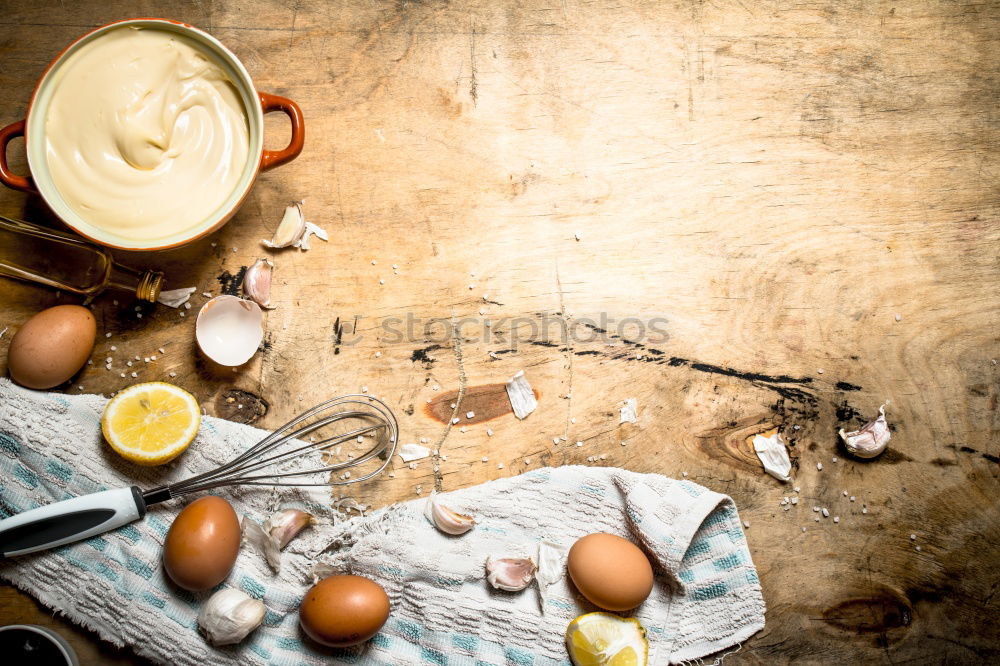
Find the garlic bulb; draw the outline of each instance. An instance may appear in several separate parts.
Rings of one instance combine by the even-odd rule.
[[[441,504],[437,499],[436,492],[432,492],[425,506],[425,516],[438,530],[451,535],[460,535],[472,529],[475,523],[472,516],[460,514]]]
[[[859,430],[847,432],[840,428],[839,435],[845,444],[845,448],[852,454],[858,457],[867,459],[876,457],[884,451],[891,436],[885,416],[885,404],[879,407],[879,416],[873,421],[866,424]]]
[[[537,568],[532,558],[496,558],[489,556],[486,562],[487,580],[494,588],[506,591],[519,591],[525,589],[533,580]]]
[[[285,248],[296,244],[302,237],[306,227],[306,222],[301,209],[302,202],[296,202],[286,207],[283,217],[270,241],[262,240],[261,243],[268,248],[277,249]]]
[[[265,605],[259,600],[253,599],[241,590],[229,588],[218,591],[206,601],[198,615],[197,622],[211,643],[218,646],[238,643],[262,623],[265,613]]]
[[[300,531],[316,522],[315,517],[304,511],[297,509],[286,509],[273,515],[265,521],[264,529],[276,544],[279,550],[284,548]]]
[[[270,302],[271,281],[274,264],[266,258],[257,260],[245,273],[242,287],[245,295],[265,309],[274,309]]]

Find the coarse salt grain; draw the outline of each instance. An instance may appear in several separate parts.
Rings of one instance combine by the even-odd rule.
[[[499,463],[497,466],[498,469],[502,469],[504,468],[504,464],[503,463]]]
[[[744,528],[748,528],[750,527],[750,523],[749,521],[745,521],[743,522]]]
[[[577,441],[576,444],[577,447],[581,447],[583,446],[583,442],[581,441]]]
[[[492,436],[494,433],[495,432],[491,429],[487,429],[487,431],[486,431],[488,436]]]
[[[135,372],[131,372],[131,377],[135,378],[137,377],[137,373]]]
[[[488,457],[484,456],[483,455],[482,460],[483,463],[488,462]]]
[[[839,516],[835,516],[833,519],[834,524],[835,523],[839,523],[840,522],[840,518]]]
[[[818,471],[822,471],[823,467],[822,463],[818,463],[817,462],[816,467]]]
[[[829,512],[827,508],[822,508],[821,511],[823,517],[829,517]]]
[[[467,419],[471,419],[474,418],[475,414],[473,411],[469,411],[466,415]]]

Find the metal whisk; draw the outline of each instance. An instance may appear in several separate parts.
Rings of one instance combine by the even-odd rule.
[[[398,444],[398,423],[390,408],[374,396],[354,394],[332,399],[315,406],[294,418],[229,462],[213,470],[144,492],[136,486],[99,492],[66,500],[20,513],[0,521],[0,555],[7,557],[26,554],[70,543],[109,531],[144,517],[148,506],[190,494],[235,485],[276,486],[332,486],[363,482],[380,474],[390,462]],[[334,462],[344,444],[366,445],[370,438],[370,447],[358,455],[349,453],[346,461]],[[348,471],[368,464],[369,470],[354,477]],[[311,454],[319,455],[318,464]]]

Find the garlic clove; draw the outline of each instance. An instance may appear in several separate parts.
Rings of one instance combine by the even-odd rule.
[[[496,589],[513,592],[523,590],[533,581],[537,568],[532,558],[495,558],[491,556],[486,560],[487,581]]]
[[[440,503],[435,492],[432,492],[425,506],[425,517],[440,531],[450,535],[460,535],[472,529],[475,524],[474,517],[458,513]]]
[[[885,404],[879,407],[879,416],[873,421],[866,424],[859,430],[847,432],[840,428],[839,435],[843,441],[848,452],[858,457],[867,459],[876,457],[884,451],[891,436],[888,424],[885,415]]]
[[[270,567],[276,572],[280,571],[281,563],[280,548],[276,539],[249,516],[244,515],[241,524],[242,538],[263,554]]]
[[[286,207],[283,217],[270,241],[262,240],[261,243],[268,248],[279,249],[291,246],[299,242],[306,228],[306,222],[301,209],[302,202],[296,202]]]
[[[197,619],[199,625],[211,643],[218,646],[238,643],[262,623],[265,613],[265,607],[262,601],[250,597],[241,590],[231,588],[218,591],[207,600],[199,612]]]
[[[265,258],[260,258],[245,273],[242,286],[244,294],[265,309],[274,309],[270,302],[270,296],[271,282],[274,265],[271,261]]]
[[[283,549],[298,533],[307,527],[316,523],[315,517],[307,512],[297,509],[286,509],[275,514],[266,520],[263,528],[276,544],[279,550]]]
[[[224,366],[235,367],[247,362],[257,351],[263,339],[263,316],[260,308],[255,302],[246,300],[230,295],[221,295],[206,302],[199,312],[196,324],[196,340],[201,351],[210,359]]]

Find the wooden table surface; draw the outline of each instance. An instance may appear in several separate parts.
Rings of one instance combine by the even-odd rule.
[[[195,394],[209,414],[274,427],[313,399],[368,388],[398,411],[405,442],[426,438],[443,455],[351,491],[374,507],[414,497],[418,487],[450,490],[548,465],[596,464],[686,477],[737,500],[768,605],[767,626],[726,663],[977,663],[1000,660],[1000,418],[998,414],[1000,187],[1000,4],[693,1],[642,3],[607,0],[264,2],[9,2],[0,20],[0,80],[4,124],[23,118],[32,88],[50,59],[75,37],[100,24],[134,15],[178,18],[210,31],[242,58],[259,89],[291,97],[304,108],[306,148],[295,162],[262,175],[237,216],[217,234],[183,249],[153,255],[118,254],[122,263],[163,268],[171,284],[219,294],[258,256],[275,261],[274,310],[267,315],[265,346],[237,373],[214,373],[195,352],[193,317],[160,305],[139,319],[126,296],[108,293],[94,303],[100,336],[93,359],[115,358],[114,372],[95,359],[65,391],[111,393],[134,381],[118,377],[124,360],[165,347],[156,362],[139,368],[139,381],[168,378]],[[0,623],[39,622],[68,633],[87,664],[132,661],[9,587],[0,588]],[[0,287],[0,360],[14,330],[35,311],[73,298],[9,281]],[[837,429],[859,427],[886,402],[893,435],[889,452],[869,463],[849,459],[838,444]],[[308,252],[264,250],[286,204],[301,199],[307,216],[331,234]],[[784,485],[763,473],[747,439],[779,427],[792,447],[794,482]],[[500,384],[522,368],[539,394],[539,409],[523,422],[511,415]],[[37,199],[3,189],[0,214],[44,222],[53,219]],[[289,136],[284,117],[268,116],[266,145],[280,148]],[[638,424],[619,424],[619,406],[636,397]],[[454,413],[478,412],[463,428],[445,423]],[[26,170],[20,141],[9,151],[16,170]],[[815,521],[814,506],[830,507],[831,518]],[[786,495],[801,498],[788,512],[779,504]]]

